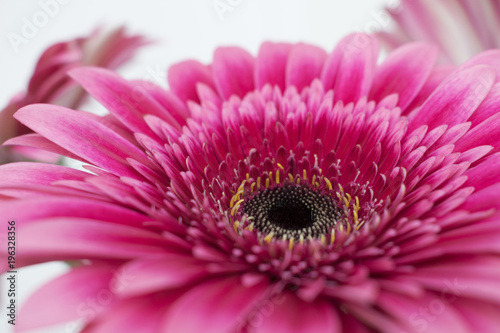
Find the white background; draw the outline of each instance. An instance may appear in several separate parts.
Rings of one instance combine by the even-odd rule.
[[[149,79],[165,86],[165,73],[170,64],[192,57],[203,62],[210,62],[215,48],[222,45],[240,45],[255,55],[260,44],[265,40],[295,42],[302,41],[316,44],[330,51],[341,37],[352,31],[373,32],[374,28],[389,28],[389,19],[382,11],[383,5],[394,6],[397,0],[354,0],[350,1],[330,0],[146,0],[139,1],[99,0],[59,0],[67,4],[59,4],[51,17],[39,27],[37,33],[24,44],[14,48],[8,37],[14,34],[22,36],[22,28],[26,20],[31,22],[44,11],[41,3],[53,2],[58,0],[0,0],[0,110],[13,95],[24,89],[38,57],[52,43],[86,35],[99,24],[109,27],[125,24],[131,32],[143,34],[159,42],[143,49],[134,60],[120,71],[127,78]],[[18,274],[18,304],[23,302],[38,287],[67,269],[63,263],[49,263],[20,270]],[[4,274],[1,281],[2,304],[0,314],[0,331],[7,333],[14,332],[6,323],[5,309],[6,289]],[[228,4],[231,9],[223,13],[215,9],[214,3]],[[64,333],[63,327],[35,331],[39,333]],[[22,233],[17,240],[22,243]]]

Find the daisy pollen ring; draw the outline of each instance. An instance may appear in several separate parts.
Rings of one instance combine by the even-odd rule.
[[[322,235],[328,234],[341,217],[341,211],[335,204],[330,196],[322,195],[313,189],[306,186],[298,185],[293,183],[281,187],[269,188],[254,195],[243,203],[242,212],[247,215],[247,220],[251,219],[256,229],[268,234],[272,233],[278,238],[282,237],[287,238],[311,237],[318,238]]]

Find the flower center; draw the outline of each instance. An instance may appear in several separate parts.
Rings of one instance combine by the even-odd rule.
[[[306,237],[318,238],[323,235],[328,234],[340,219],[342,211],[336,205],[332,197],[327,195],[322,194],[306,185],[293,184],[289,184],[284,186],[271,188],[259,192],[244,203],[242,210],[252,221],[256,229],[266,234],[272,234],[277,237],[295,238]]]

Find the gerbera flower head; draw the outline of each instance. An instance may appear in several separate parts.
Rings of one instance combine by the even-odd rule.
[[[396,50],[378,65],[378,43],[374,37],[358,34],[345,37],[330,54],[314,46],[304,44],[264,43],[255,58],[242,48],[217,48],[210,66],[191,60],[172,66],[168,72],[169,92],[145,81],[127,81],[104,69],[82,68],[71,71],[72,77],[111,112],[105,118],[52,105],[29,105],[16,113],[16,118],[38,134],[9,140],[8,144],[32,145],[81,160],[91,173],[50,165],[19,163],[0,166],[0,194],[5,197],[0,214],[17,221],[21,238],[18,261],[23,265],[53,260],[81,260],[81,265],[38,291],[24,307],[19,328],[25,329],[80,318],[85,322],[84,332],[424,332],[492,332],[498,327],[500,243],[500,225],[498,219],[498,126],[497,51],[481,54],[458,69],[436,67],[437,49],[417,42]]]
[[[395,8],[388,8],[387,11],[394,21],[395,27],[386,31],[379,32],[378,36],[386,47],[393,49],[412,41],[424,41],[435,44],[441,49],[441,62],[459,64],[482,51],[500,47],[500,40],[498,33],[500,26],[500,3],[496,0],[485,0],[481,1],[471,0],[439,0],[435,1],[429,0],[416,1],[410,0],[402,0],[399,6]]]
[[[81,66],[97,66],[111,69],[115,69],[127,62],[134,54],[138,48],[148,43],[144,37],[137,35],[131,35],[127,34],[124,27],[109,30],[97,29],[88,36],[54,44],[47,48],[39,58],[26,90],[14,96],[5,108],[0,111],[0,143],[19,135],[32,132],[13,118],[13,114],[20,108],[27,105],[37,103],[51,103],[75,109],[81,106],[85,100],[86,94],[67,74],[69,70]],[[48,154],[36,149],[29,149],[18,147],[1,147],[0,152],[0,164],[14,161],[29,160],[57,161],[58,157],[52,154]]]

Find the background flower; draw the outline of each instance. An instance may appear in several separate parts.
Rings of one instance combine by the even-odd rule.
[[[498,33],[500,29],[500,2],[496,0],[483,0],[479,1],[473,0],[423,0],[419,1],[409,0],[402,0],[400,6],[387,10],[394,20],[396,26],[388,32],[384,31],[377,34],[389,49],[393,49],[407,42],[420,40],[435,44],[440,47],[442,54],[442,61],[458,64],[463,62],[481,51],[500,47],[500,37]]]
[[[498,51],[480,54],[458,69],[435,68],[436,50],[423,44],[410,44],[393,52],[381,65],[376,65],[378,46],[375,39],[358,33],[343,39],[331,54],[311,45],[263,43],[256,58],[240,48],[217,49],[211,66],[188,60],[169,69],[170,93],[143,81],[128,82],[110,72],[92,68],[73,71],[72,76],[110,111],[110,116],[100,117],[55,106],[33,105],[20,110],[15,117],[40,134],[28,142],[23,136],[9,143],[40,145],[91,164],[91,174],[58,166],[23,163],[1,166],[1,186],[8,205],[2,205],[2,216],[16,216],[23,238],[19,260],[23,265],[50,260],[90,259],[79,267],[37,292],[24,310],[32,316],[21,325],[28,328],[83,316],[90,323],[85,332],[133,331],[227,331],[243,328],[249,331],[364,331],[373,329],[384,332],[419,331],[493,332],[498,325],[498,257],[497,168],[498,153],[496,84]],[[272,212],[287,206],[295,213],[311,212],[312,230],[274,218]],[[100,297],[99,310],[88,311],[85,299]],[[314,232],[318,221],[329,223],[326,231]],[[267,206],[267,211],[254,211],[254,199]],[[321,198],[319,206],[309,206],[311,195]],[[262,314],[263,304],[273,304],[272,311]],[[81,281],[93,281],[83,289]],[[57,307],[58,318],[51,315]]]
[[[147,43],[142,36],[128,36],[123,27],[108,31],[97,30],[88,36],[56,44],[49,47],[40,57],[30,80],[26,91],[16,95],[3,110],[0,110],[0,143],[4,143],[9,138],[32,132],[13,118],[13,113],[23,106],[35,103],[50,103],[77,109],[82,103],[86,95],[82,89],[67,75],[68,71],[76,67],[91,65],[115,69],[131,58],[138,48]],[[20,160],[40,160],[56,162],[59,157],[53,154],[47,154],[35,149],[12,148],[0,147],[0,164]]]

